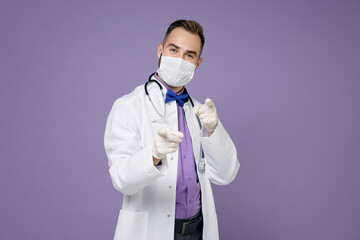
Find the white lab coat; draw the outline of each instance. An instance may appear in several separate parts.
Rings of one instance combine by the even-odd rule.
[[[170,154],[163,160],[161,167],[157,168],[153,165],[152,154],[152,146],[156,132],[161,128],[172,130],[178,130],[177,107],[175,101],[166,104],[166,116],[163,120],[152,105],[144,91],[144,85],[140,85],[129,94],[117,99],[113,105],[107,120],[104,139],[105,150],[108,158],[109,170],[114,187],[124,194],[122,209],[119,214],[114,240],[171,240],[174,236],[174,223],[178,158],[178,152]],[[201,130],[189,100],[184,106],[186,119],[191,136],[195,159],[197,166],[201,157],[200,142],[205,154],[205,173],[197,172],[201,189],[202,208],[204,221],[203,234],[203,240],[219,240],[217,218],[212,191],[210,183],[221,185],[229,184],[235,177],[239,168],[236,149],[232,141],[220,121],[212,136],[207,137],[204,129]],[[163,115],[164,109],[164,99],[157,84],[153,83],[147,86],[151,98],[157,110]],[[165,86],[162,93],[166,93]],[[200,104],[194,100],[195,105]]]

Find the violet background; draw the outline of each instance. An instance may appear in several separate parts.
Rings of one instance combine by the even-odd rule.
[[[103,146],[103,137],[106,119],[113,101],[147,80],[149,74],[157,69],[156,46],[162,39],[169,24],[178,18],[195,19],[204,26],[206,40],[203,56],[204,60],[188,87],[189,92],[202,102],[208,96],[214,100],[221,119],[236,144],[241,165],[237,178],[228,186],[214,186],[221,239],[268,240],[351,240],[360,239],[360,82],[360,0],[326,1],[264,1],[114,1],[90,1],[0,0],[0,239],[8,240],[17,239],[112,239],[123,196],[113,188],[108,171],[107,161]]]

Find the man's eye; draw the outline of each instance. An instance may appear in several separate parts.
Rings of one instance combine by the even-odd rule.
[[[176,49],[170,49],[171,52],[175,53],[176,51]]]
[[[193,59],[193,55],[189,55],[191,54],[187,55],[187,57]]]

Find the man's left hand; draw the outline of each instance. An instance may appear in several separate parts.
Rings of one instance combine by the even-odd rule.
[[[195,106],[194,109],[195,113],[200,119],[203,125],[206,129],[210,135],[214,132],[218,124],[218,117],[215,105],[211,99],[208,98],[205,100],[205,104]]]

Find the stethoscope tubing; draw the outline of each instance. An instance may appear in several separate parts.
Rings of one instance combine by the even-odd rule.
[[[147,82],[146,82],[144,86],[145,92],[149,99],[153,107],[156,111],[162,118],[163,120],[166,116],[165,97],[163,92],[163,88],[159,82],[156,80],[151,78],[156,74],[154,73],[152,73],[149,77]],[[156,108],[152,101],[149,93],[147,88],[150,83],[154,83],[153,82],[157,84],[159,87],[163,97],[164,101],[164,114],[162,115]],[[200,172],[204,172],[205,170],[205,163],[203,162],[204,156],[205,158],[204,153],[201,144],[200,145],[201,157],[199,165],[199,170]],[[197,120],[199,125],[200,130],[202,129],[202,125],[200,120],[198,116],[195,114]],[[189,100],[192,106],[193,108],[194,106],[194,104],[192,99],[189,95]]]

